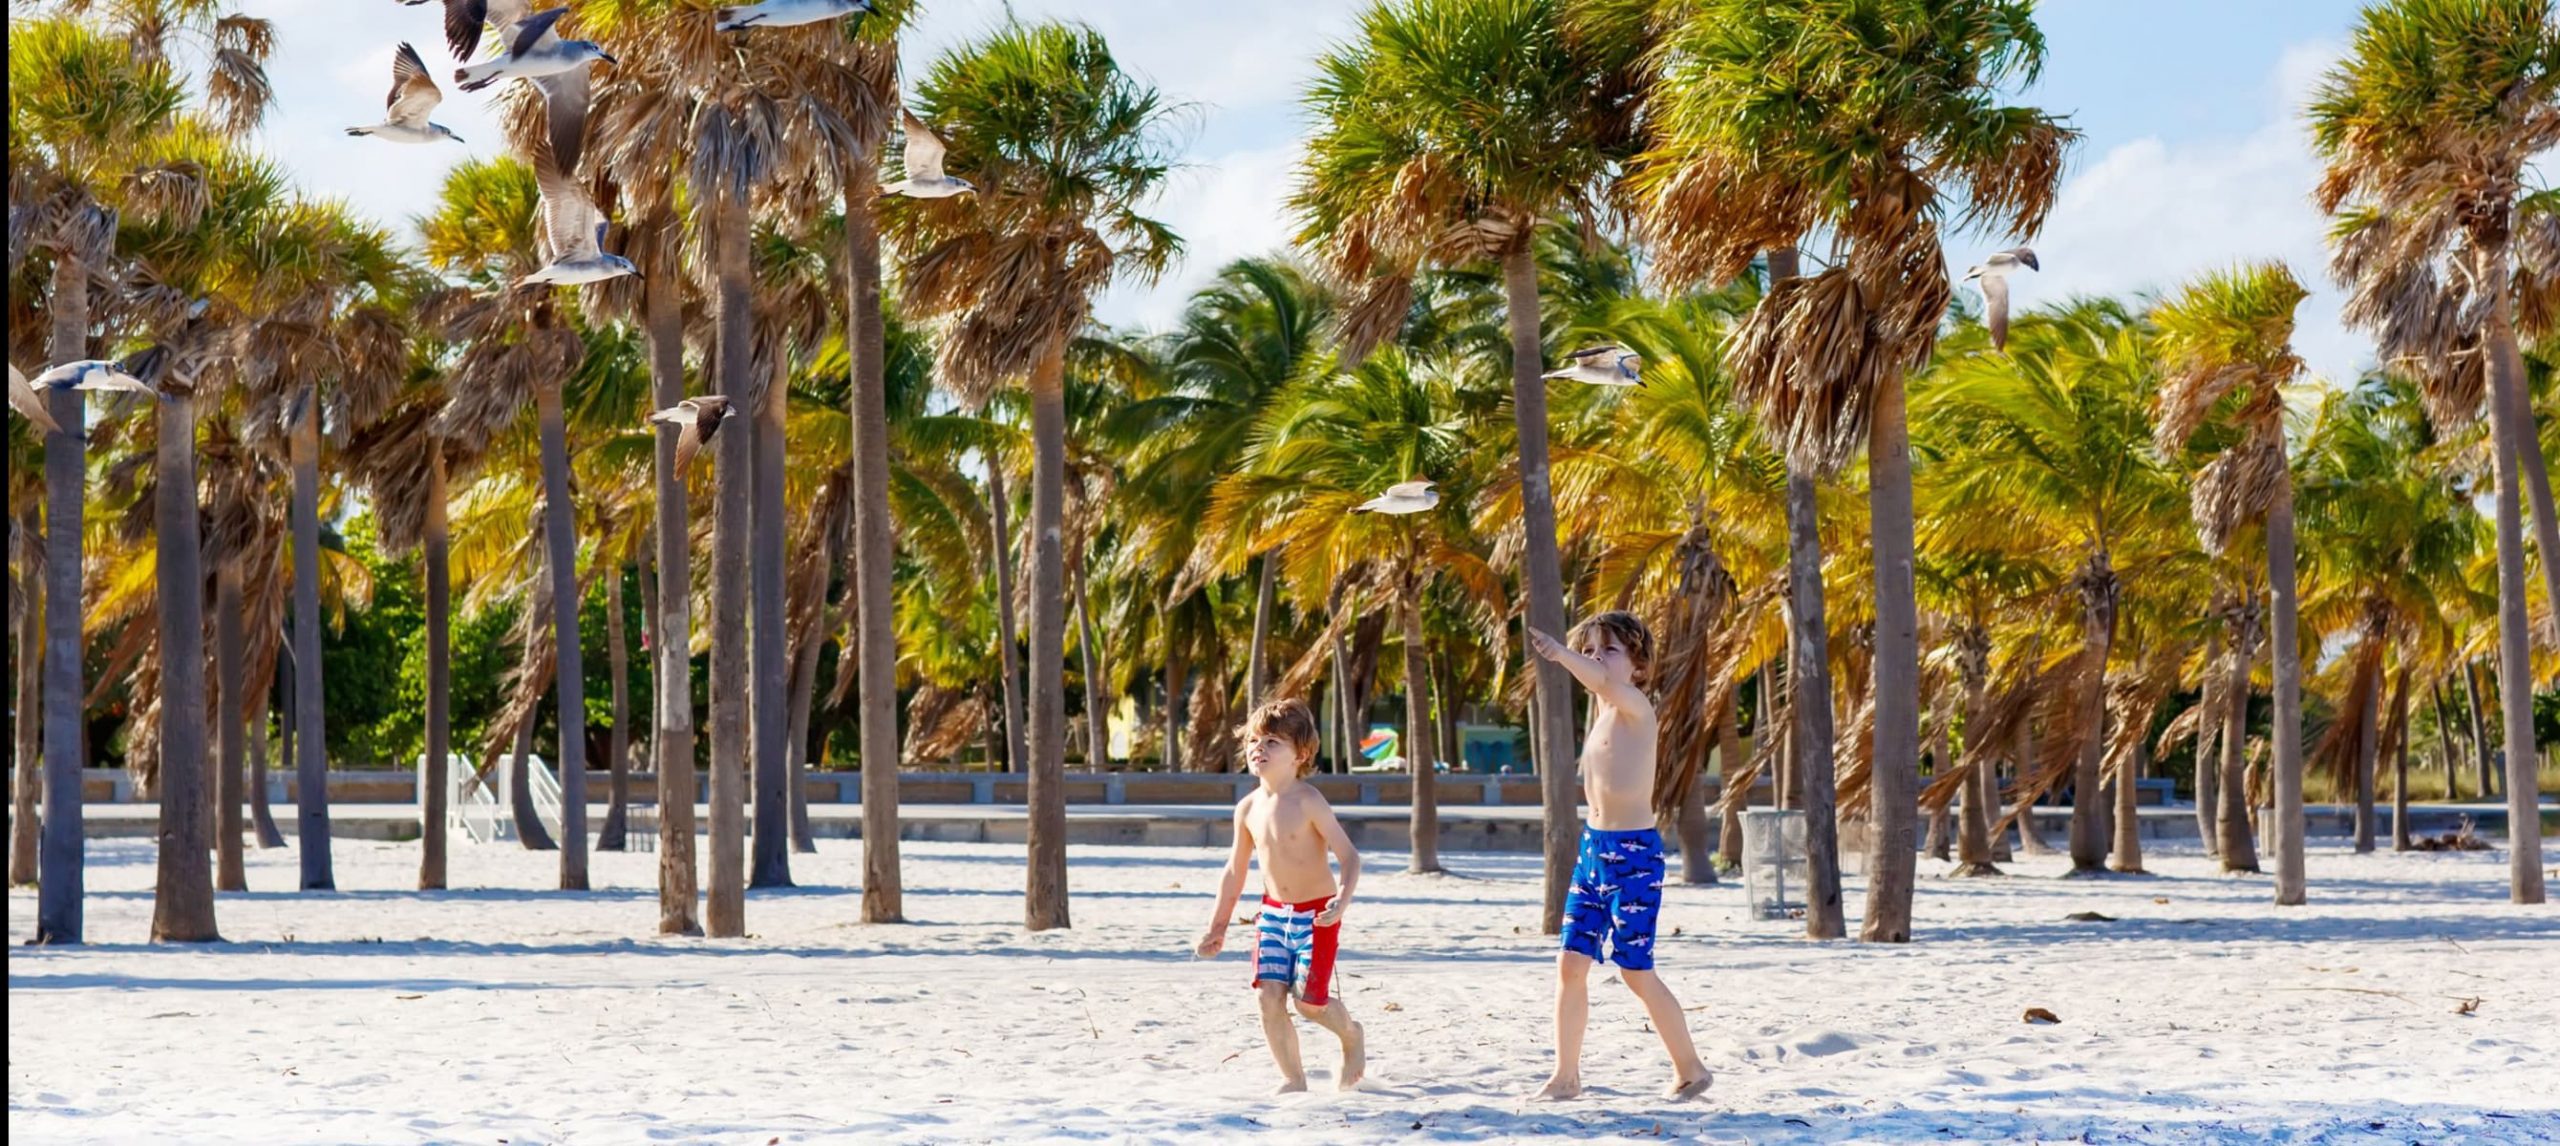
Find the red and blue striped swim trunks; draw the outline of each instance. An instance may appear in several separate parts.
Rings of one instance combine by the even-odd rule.
[[[1253,985],[1275,980],[1285,986],[1295,983],[1297,996],[1310,1006],[1322,1006],[1330,1000],[1329,983],[1338,943],[1339,922],[1318,927],[1313,919],[1331,903],[1333,895],[1293,904],[1264,896],[1259,918]]]

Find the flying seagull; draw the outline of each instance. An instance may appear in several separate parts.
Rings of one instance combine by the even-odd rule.
[[[463,91],[478,91],[506,78],[535,78],[582,68],[591,61],[618,62],[591,41],[559,39],[555,25],[569,9],[554,8],[526,17],[507,29],[503,55],[495,59],[456,70],[456,80]]]
[[[648,420],[655,424],[671,424],[683,427],[677,440],[676,465],[679,472],[686,468],[695,455],[716,433],[721,422],[730,414],[729,401],[725,396],[710,395],[681,400],[676,406],[652,412]]]
[[[2007,278],[2021,266],[2040,271],[2040,265],[2033,251],[2025,246],[1991,254],[1982,264],[1969,268],[1963,280],[1976,283],[1985,300],[1985,318],[1996,349],[2004,350],[2009,318],[2009,290]]]
[[[1373,512],[1391,515],[1404,515],[1422,512],[1437,505],[1440,495],[1432,488],[1435,482],[1425,479],[1417,479],[1388,486],[1384,493],[1356,507],[1354,512]]]
[[[584,131],[590,106],[590,81],[587,69],[581,68],[527,79],[542,94],[551,154],[560,172],[571,175],[576,173],[583,146]]]
[[[539,165],[536,173],[542,201],[545,234],[549,251],[549,263],[516,283],[520,287],[541,284],[582,285],[640,273],[628,259],[601,250],[607,225],[595,205],[577,184],[548,165]]]
[[[59,433],[62,429],[46,407],[42,395],[30,385],[28,378],[12,363],[9,367],[9,406],[21,417],[48,433]]]
[[[523,20],[529,11],[529,0],[400,0],[404,5],[415,6],[440,2],[444,9],[444,23],[447,46],[457,61],[468,61],[477,52],[485,24],[496,24],[503,35],[506,29]]]
[[[156,399],[159,395],[156,389],[137,376],[135,360],[129,359],[123,361],[95,359],[65,363],[44,371],[31,381],[32,387],[39,390],[121,391],[141,394]]]
[[[444,140],[463,142],[449,128],[429,122],[427,116],[442,102],[443,96],[412,44],[400,43],[393,64],[394,83],[387,99],[387,113],[384,122],[370,126],[346,128],[347,134],[354,136],[374,136],[398,143],[429,143]]]
[[[716,9],[717,30],[723,32],[741,31],[751,27],[776,27],[811,24],[842,18],[858,13],[870,14],[873,10],[868,0],[763,0],[759,3]]]
[[[977,189],[965,180],[945,175],[943,163],[948,147],[926,124],[902,107],[901,116],[906,142],[904,159],[907,177],[882,188],[882,194],[927,199],[945,198],[973,192]]]
[[[1541,375],[1547,379],[1568,379],[1593,385],[1614,386],[1640,386],[1644,384],[1640,373],[1642,360],[1640,356],[1616,344],[1601,344],[1576,351],[1566,356],[1569,365]]]

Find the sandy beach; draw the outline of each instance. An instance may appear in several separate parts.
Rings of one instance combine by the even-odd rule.
[[[2153,854],[2154,877],[2061,880],[2061,860],[2024,860],[1996,881],[1923,880],[1920,942],[1896,948],[1802,942],[1788,925],[1745,921],[1739,884],[1668,888],[1660,958],[1718,1081],[1704,1102],[1661,1103],[1667,1067],[1632,998],[1608,979],[1596,982],[1585,1099],[1548,1107],[1521,1099],[1548,1071],[1549,940],[1536,934],[1534,856],[1452,854],[1447,875],[1404,875],[1401,856],[1376,853],[1347,922],[1339,989],[1372,1038],[1371,1082],[1349,1095],[1333,1092],[1333,1040],[1302,1026],[1315,1092],[1276,1100],[1241,957],[1191,958],[1223,853],[1200,849],[1077,848],[1070,859],[1076,928],[1034,935],[1020,929],[1020,851],[992,845],[909,843],[907,927],[854,924],[858,846],[833,840],[794,866],[804,889],[752,895],[746,942],[654,939],[654,855],[599,854],[591,894],[551,892],[552,856],[460,844],[450,894],[412,892],[413,846],[340,842],[338,894],[292,894],[291,852],[254,853],[250,894],[221,896],[222,945],[148,947],[150,844],[115,840],[91,847],[90,947],[9,951],[10,1137],[39,1142],[819,1142],[1508,1140],[1553,1135],[1721,1141],[2548,1141],[2560,1136],[2560,1003],[2550,992],[2560,915],[2505,904],[2501,853],[2352,856],[2340,841],[2314,840],[2310,907],[2276,911],[2263,879],[2219,877],[2195,854]],[[30,931],[32,895],[10,897],[12,935]],[[2053,1010],[2060,1025],[2023,1023],[2027,1007]]]

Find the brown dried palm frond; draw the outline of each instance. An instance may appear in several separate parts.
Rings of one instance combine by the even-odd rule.
[[[1709,707],[1719,666],[1713,662],[1712,635],[1731,615],[1737,596],[1736,586],[1715,547],[1713,533],[1704,525],[1695,525],[1682,538],[1678,547],[1676,588],[1664,598],[1655,621],[1657,655],[1651,671],[1658,702],[1654,802],[1658,812],[1667,815],[1679,807],[1701,772],[1723,721],[1733,719],[1730,701],[1722,708]]]
[[[906,721],[908,736],[901,752],[901,761],[907,768],[937,764],[950,760],[965,746],[982,738],[991,716],[990,706],[975,692],[964,694],[927,682],[918,688],[910,701]]]
[[[1836,471],[1865,447],[1874,400],[1885,385],[1925,365],[1935,347],[1938,325],[1952,296],[1935,227],[1921,222],[1898,236],[1854,249],[1847,260],[1820,274],[1776,283],[1735,329],[1727,350],[1736,399],[1754,411],[1772,441],[1798,465],[1824,473]]]

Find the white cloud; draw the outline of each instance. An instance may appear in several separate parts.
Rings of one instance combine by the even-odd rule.
[[[1270,253],[1286,247],[1294,230],[1286,205],[1300,144],[1294,141],[1282,146],[1244,151],[1198,161],[1175,175],[1153,213],[1184,239],[1186,258],[1151,289],[1119,288],[1097,300],[1096,314],[1105,322],[1162,329],[1176,321],[1189,295],[1234,259]]]
[[[2112,146],[2067,180],[2046,228],[2035,244],[2044,272],[2010,279],[2020,306],[2076,295],[2166,293],[2204,272],[2258,259],[2281,258],[2312,293],[2298,312],[2296,345],[2317,376],[2347,382],[2373,361],[2371,338],[2346,328],[2339,316],[2344,297],[2327,276],[2326,221],[2310,199],[2320,171],[2299,111],[2319,77],[2341,54],[2336,44],[2312,43],[2288,48],[2268,77],[2266,120],[2241,138],[2170,143],[2152,136]],[[1959,251],[1967,263],[1983,252]]]

